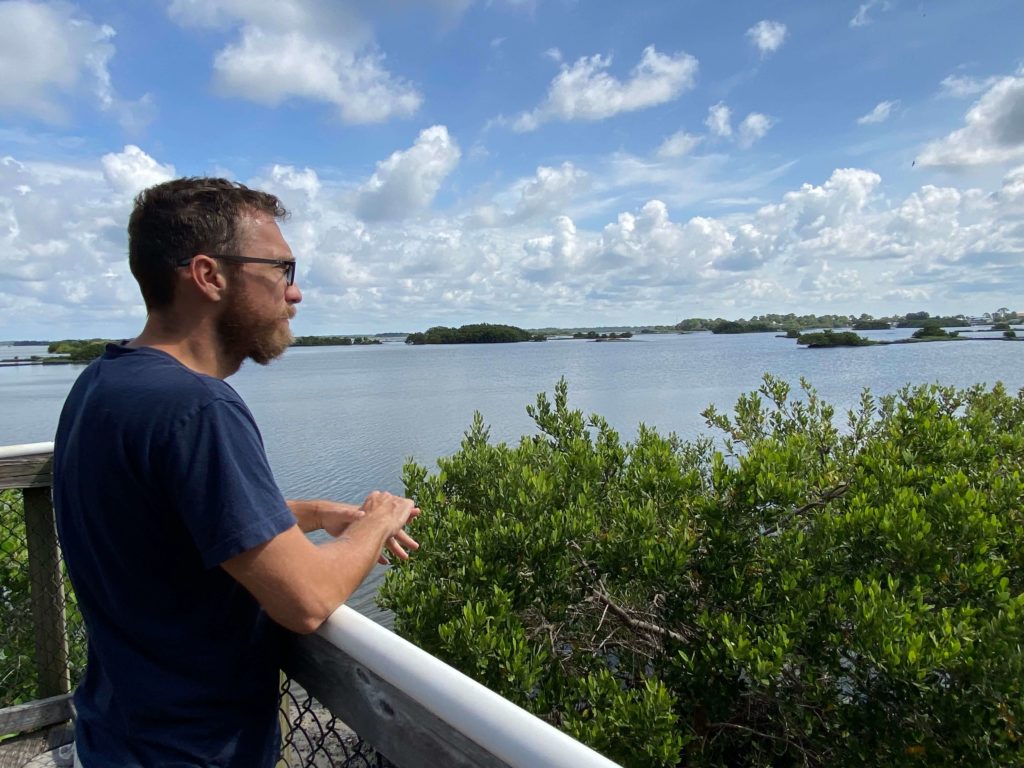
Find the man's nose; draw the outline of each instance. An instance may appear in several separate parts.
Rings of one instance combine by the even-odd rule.
[[[290,304],[294,304],[301,303],[302,299],[302,294],[297,284],[288,285],[285,295],[286,301]]]

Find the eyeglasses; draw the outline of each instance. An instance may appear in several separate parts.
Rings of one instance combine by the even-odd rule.
[[[250,257],[228,254],[204,254],[212,258],[225,260],[240,263],[254,263],[271,264],[281,269],[285,277],[287,286],[291,286],[294,284],[296,271],[296,264],[295,260],[280,259],[273,259]],[[191,262],[194,257],[190,257],[178,263],[178,267],[186,266]]]

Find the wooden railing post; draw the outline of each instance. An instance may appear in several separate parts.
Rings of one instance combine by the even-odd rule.
[[[65,613],[65,596],[59,548],[50,488],[46,487],[23,488],[25,523],[30,583],[30,600],[33,623],[38,682],[37,698],[45,698],[68,693],[70,689]]]

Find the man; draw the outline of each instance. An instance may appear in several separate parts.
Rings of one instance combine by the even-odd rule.
[[[263,365],[281,354],[292,340],[289,323],[301,298],[292,254],[276,223],[287,214],[275,196],[220,179],[192,178],[159,184],[139,194],[129,221],[129,262],[149,312],[143,332],[127,344],[113,345],[78,377],[61,414],[54,450],[54,500],[62,548],[89,635],[87,669],[76,693],[76,751],[84,768],[212,766],[250,768],[273,765],[278,755],[277,700],[280,628],[311,633],[352,593],[387,548],[399,558],[418,546],[403,529],[419,511],[410,500],[379,492],[370,493],[360,508],[324,501],[285,501],[275,484],[253,416],[225,380],[248,358]],[[318,547],[303,535],[319,527],[342,537]]]

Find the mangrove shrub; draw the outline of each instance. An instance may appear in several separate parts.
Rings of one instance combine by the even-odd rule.
[[[421,551],[388,575],[380,600],[394,612],[397,631],[481,682],[626,766],[1003,766],[1024,764],[1022,670],[1024,631],[1024,394],[992,389],[913,388],[879,400],[866,393],[842,423],[806,383],[798,400],[785,382],[767,376],[759,391],[741,397],[730,415],[707,409],[706,423],[723,434],[720,446],[705,438],[688,443],[641,425],[635,440],[626,442],[601,418],[569,408],[565,381],[528,409],[539,431],[513,445],[492,442],[478,414],[455,455],[439,461],[436,474],[413,463],[405,468],[406,491],[424,510],[415,527]]]

